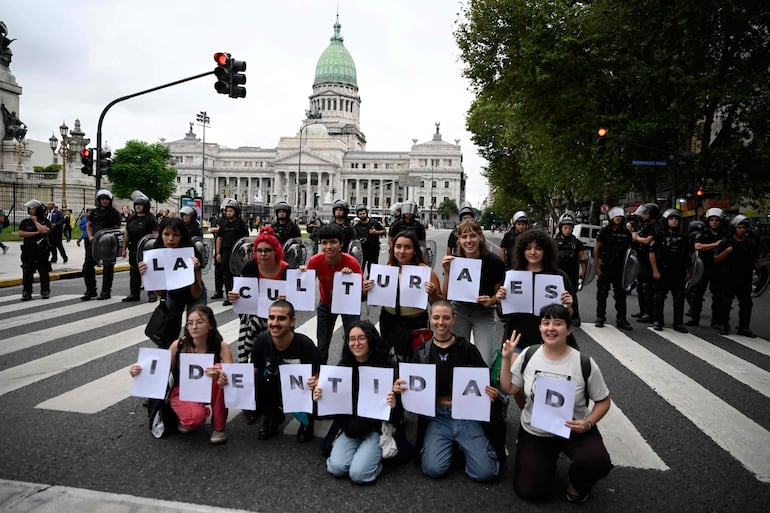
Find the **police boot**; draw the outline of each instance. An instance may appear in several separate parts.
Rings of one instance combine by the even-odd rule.
[[[677,301],[675,298],[674,303],[674,318],[673,329],[678,332],[683,333],[687,333],[688,331],[685,326],[683,322],[684,316],[684,306],[683,301]]]
[[[648,324],[653,322],[654,305],[654,296],[651,283],[643,283],[640,287],[640,305],[642,305],[641,310],[642,315],[637,318],[638,322],[648,323]]]
[[[111,290],[109,289],[105,289],[103,288],[100,294],[96,299],[99,300],[103,300],[110,299],[111,297]]]

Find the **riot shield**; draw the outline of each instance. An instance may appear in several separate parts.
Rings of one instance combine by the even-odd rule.
[[[137,250],[137,262],[143,261],[143,253],[148,250],[154,249],[156,241],[158,234],[149,234],[142,237],[138,243],[136,248]]]
[[[312,254],[313,256],[314,242],[310,239],[298,237],[287,240],[283,248],[284,252],[284,259],[289,265],[289,269],[295,269],[302,265],[306,265]]]
[[[426,241],[420,241],[420,246],[424,257],[427,264],[432,268],[434,262],[437,249],[436,240],[428,240]]]
[[[704,264],[698,252],[696,252],[693,257],[692,262],[692,271],[690,277],[687,281],[686,286],[686,292],[688,292],[700,282],[703,277],[704,273]]]
[[[760,260],[760,266],[759,270],[753,272],[752,290],[751,297],[759,297],[767,290],[770,277],[770,258],[765,258]]]
[[[230,261],[230,271],[235,276],[240,276],[242,269],[246,263],[253,260],[253,243],[247,236],[238,240],[235,244],[232,251]]]
[[[638,257],[635,251],[629,248],[626,252],[623,269],[623,287],[625,290],[629,290],[636,279],[640,271],[640,265]]]
[[[595,279],[596,273],[595,262],[592,255],[590,251],[586,251],[587,265],[585,275],[582,281],[578,284],[577,289],[579,291],[586,287]]]
[[[359,265],[363,265],[363,248],[360,240],[356,239],[352,239],[349,245],[348,253],[352,256],[358,261]]]
[[[92,246],[92,255],[95,261],[101,261],[103,265],[114,265],[119,255],[120,257],[122,246],[123,232],[119,229],[104,229],[99,231],[95,234]]]
[[[196,256],[200,259],[201,273],[206,275],[211,265],[213,249],[213,239],[209,239],[200,236],[196,236],[192,238]]]

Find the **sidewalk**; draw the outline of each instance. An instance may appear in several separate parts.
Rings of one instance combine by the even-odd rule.
[[[84,243],[78,247],[74,238],[71,242],[63,242],[68,258],[68,262],[64,264],[60,254],[57,263],[51,264],[52,268],[50,275],[51,281],[74,278],[80,278],[82,274],[82,268],[85,257]],[[0,288],[21,285],[22,281],[21,256],[21,242],[10,241],[5,243],[9,250],[4,254],[0,253]],[[127,271],[129,267],[128,258],[118,258],[115,267],[115,272]],[[102,273],[101,267],[96,267],[97,275]],[[35,282],[39,281],[36,273]]]

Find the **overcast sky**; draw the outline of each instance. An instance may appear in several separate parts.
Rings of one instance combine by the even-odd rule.
[[[344,43],[356,63],[361,109],[361,128],[367,138],[368,151],[408,151],[415,137],[421,142],[430,140],[439,121],[444,141],[460,140],[468,182],[467,199],[478,207],[488,191],[480,171],[486,162],[478,156],[465,127],[465,117],[473,97],[462,74],[459,52],[453,36],[460,7],[459,0],[229,0],[214,1],[194,0],[0,0],[0,19],[7,24],[13,56],[10,68],[22,90],[19,116],[28,127],[28,138],[46,141],[64,120],[71,128],[76,117],[95,146],[98,117],[105,105],[119,97],[214,69],[213,53],[222,50],[247,63],[247,98],[234,100],[215,92],[213,75],[119,103],[110,109],[103,124],[103,138],[114,151],[131,138],[151,142],[181,139],[199,111],[206,111],[212,120],[205,139],[230,147],[247,146],[276,147],[279,137],[297,134],[307,108],[318,58],[330,42],[338,3]]]

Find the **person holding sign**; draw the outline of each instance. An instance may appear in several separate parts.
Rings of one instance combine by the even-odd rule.
[[[443,257],[442,264],[444,271],[443,293],[452,303],[457,319],[455,330],[458,336],[469,341],[473,331],[474,342],[488,366],[492,364],[494,350],[500,345],[496,340],[496,315],[494,307],[497,302],[496,292],[504,281],[505,265],[499,257],[489,251],[482,228],[475,219],[467,218],[458,225],[457,231],[459,239],[457,256],[447,255]],[[457,257],[481,260],[481,273],[475,280],[467,270],[462,268],[454,275],[450,274],[451,262]],[[456,299],[450,295],[450,278],[457,284],[472,290],[477,294],[474,302]]]
[[[394,368],[395,361],[387,346],[373,325],[367,321],[359,321],[354,324],[346,335],[339,366],[352,367],[353,415],[337,415],[321,447],[332,446],[326,461],[327,471],[336,477],[349,476],[354,483],[363,484],[375,481],[383,469],[382,462],[382,450],[379,444],[382,420],[362,416],[358,410],[359,398],[359,389],[364,385],[359,372],[360,367],[381,367]],[[314,376],[307,384],[313,389],[313,401],[322,400],[325,385],[319,384]],[[390,421],[398,425],[403,423],[403,409],[391,409]],[[398,404],[394,393],[391,389],[387,394],[385,401],[390,408],[395,408]]]
[[[369,280],[363,280],[363,273],[361,267],[356,259],[350,255],[342,252],[345,235],[341,226],[336,223],[323,226],[319,231],[321,252],[311,257],[306,266],[299,266],[301,270],[315,270],[319,285],[320,299],[317,309],[317,334],[318,348],[321,354],[321,361],[324,365],[328,360],[329,349],[337,314],[331,311],[334,276],[337,271],[343,274],[358,274],[363,282],[363,295],[372,288],[373,282]],[[360,315],[342,314],[344,330],[348,332],[354,321],[360,320]],[[339,294],[344,294],[345,290],[340,290]]]
[[[170,403],[179,420],[179,432],[186,433],[201,428],[211,412],[212,433],[210,437],[210,444],[220,444],[226,442],[227,409],[225,405],[223,387],[227,383],[225,374],[221,369],[221,363],[232,363],[233,359],[229,347],[219,332],[213,311],[207,305],[195,305],[190,310],[183,336],[172,343],[168,350],[172,354],[171,367],[175,384],[171,392]],[[204,374],[211,379],[211,411],[204,403],[180,400],[180,372],[179,357],[180,353],[205,353],[214,355],[214,365],[205,369],[202,374],[196,373],[194,367],[189,367],[190,379],[202,379]],[[130,376],[135,377],[142,372],[142,366],[135,364],[129,368]],[[180,218],[165,218],[161,225],[168,219],[177,219],[181,222]]]
[[[565,272],[558,268],[558,251],[555,241],[544,230],[532,228],[518,235],[514,252],[514,270],[525,271],[539,275],[555,275],[560,277],[563,281],[562,291],[559,295],[553,286],[547,285],[541,288],[537,279],[533,280],[533,305],[541,300],[562,304],[572,312],[572,306],[575,295],[573,284]],[[514,331],[522,337],[518,345],[519,350],[529,346],[541,343],[539,329],[539,314],[530,312],[510,313],[504,316],[505,324],[503,341],[511,338]],[[504,300],[510,291],[514,295],[516,286],[514,282],[506,283],[497,290],[498,301]],[[569,341],[575,348],[574,336]]]
[[[258,278],[274,280],[285,280],[288,264],[283,259],[284,254],[282,245],[277,238],[272,227],[268,225],[261,228],[253,244],[253,260],[244,265],[241,272],[242,277]],[[248,363],[253,343],[257,336],[267,328],[267,319],[259,317],[255,314],[239,314],[238,359],[240,363]],[[241,296],[238,290],[229,290],[226,298],[234,304]]]
[[[389,249],[388,265],[399,267],[395,307],[382,306],[380,313],[380,324],[383,338],[392,345],[399,360],[407,361],[411,358],[412,350],[412,331],[429,327],[427,309],[401,305],[399,299],[401,288],[409,286],[407,282],[403,280],[404,274],[401,268],[407,266],[429,267],[425,261],[424,255],[420,248],[417,234],[411,230],[399,232],[393,239],[393,243]],[[439,280],[435,273],[431,268],[430,273],[430,280],[425,282],[423,286],[428,295],[428,302],[432,303],[443,298]]]
[[[415,350],[413,362],[434,364],[436,368],[436,411],[434,417],[420,419],[424,426],[423,435],[421,458],[421,470],[431,478],[440,478],[448,472],[452,465],[453,447],[455,443],[462,449],[466,461],[465,472],[470,479],[482,482],[492,481],[502,467],[500,458],[504,458],[504,448],[500,455],[492,445],[481,421],[456,419],[452,415],[452,395],[453,369],[459,367],[475,367],[486,368],[486,364],[477,348],[461,336],[453,332],[456,319],[452,305],[443,299],[432,304],[430,320],[434,336]],[[400,378],[394,382],[393,391],[400,394],[408,389],[406,379]],[[484,391],[491,401],[498,399],[498,389],[487,385]]]
[[[589,359],[590,367],[584,370],[579,352],[567,344],[567,338],[572,332],[572,315],[564,305],[552,304],[541,309],[539,329],[543,344],[526,350],[516,357],[516,350],[520,336],[505,341],[503,345],[503,368],[512,372],[501,372],[501,390],[507,394],[515,394],[523,390],[526,396],[526,404],[521,414],[521,425],[518,435],[514,472],[514,487],[517,494],[524,499],[533,500],[545,496],[550,490],[556,473],[559,454],[563,453],[573,461],[568,472],[570,483],[566,491],[566,497],[570,502],[581,503],[586,501],[593,486],[610,472],[612,463],[596,424],[601,420],[610,408],[611,401],[609,392],[600,370],[593,359]],[[568,420],[560,422],[568,433],[557,436],[534,425],[542,423],[532,412],[537,409],[541,411],[540,420],[561,415]],[[570,384],[574,392],[574,398],[565,397],[547,384],[550,380]],[[594,407],[588,411],[588,399],[594,400]],[[575,403],[570,411],[559,411],[567,408],[569,403]]]

